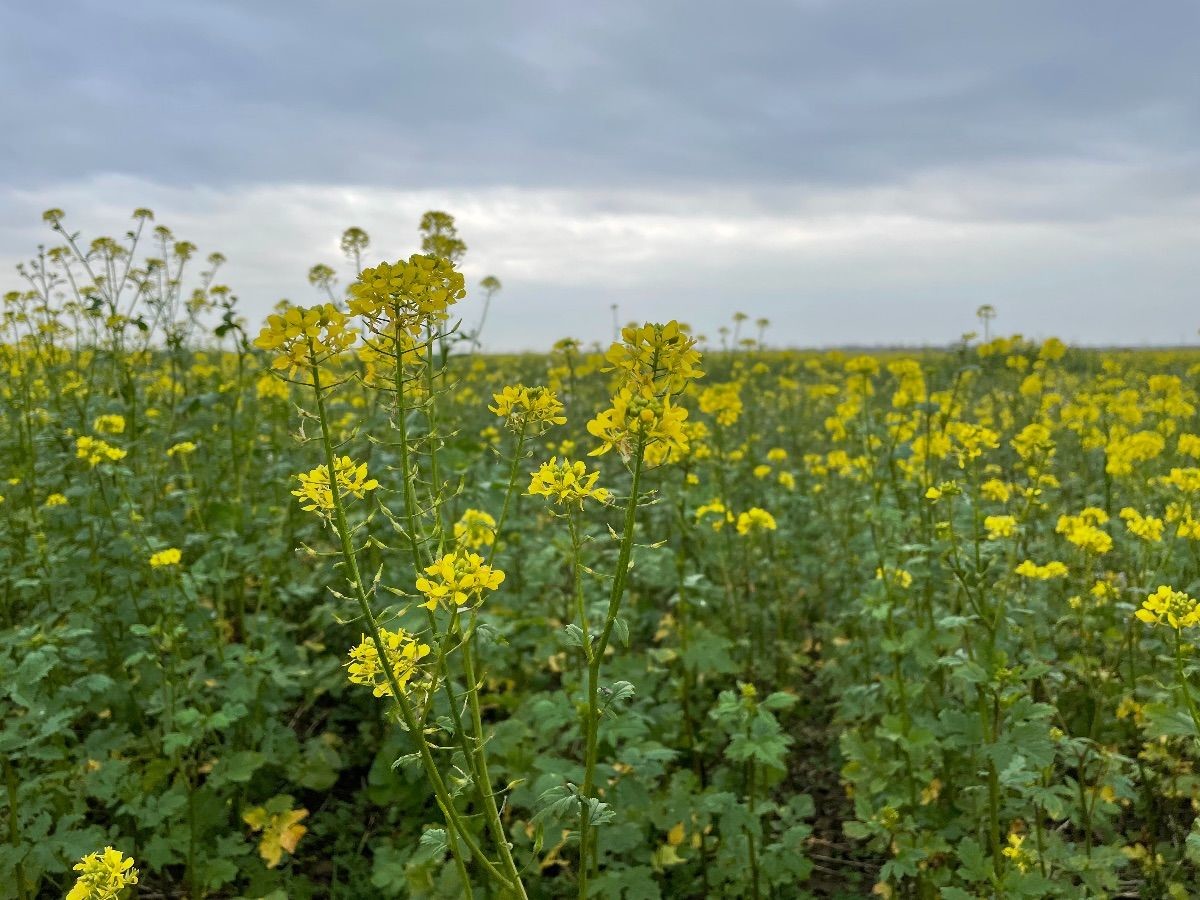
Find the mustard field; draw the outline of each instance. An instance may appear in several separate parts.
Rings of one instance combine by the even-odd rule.
[[[222,256],[205,254],[137,210],[124,238],[83,237],[51,209],[45,247],[8,279],[0,353],[0,898],[681,898],[1188,898],[1199,894],[1200,625],[1200,351],[1097,351],[986,333],[937,350],[864,352],[775,350],[767,322],[738,314],[708,340],[680,321],[632,324],[613,335],[570,334],[540,354],[485,354],[486,318],[509,315],[498,279],[469,284],[459,270],[465,248],[448,214],[427,214],[406,258],[377,261],[365,231],[346,231],[343,267],[314,266],[310,301],[250,321],[222,279]]]

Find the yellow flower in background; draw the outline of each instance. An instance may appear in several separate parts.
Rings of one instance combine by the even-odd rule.
[[[327,516],[334,510],[333,496],[330,484],[328,466],[321,465],[308,472],[296,476],[300,483],[299,489],[290,492],[297,497],[303,510]],[[363,499],[366,493],[379,487],[378,481],[367,477],[367,464],[354,462],[348,455],[335,459],[335,477],[339,495],[344,499],[348,497]]]
[[[766,531],[773,531],[777,529],[776,519],[767,511],[758,507],[754,507],[738,515],[736,525],[737,534],[744,535]]]
[[[196,452],[196,444],[190,441],[183,441],[173,445],[166,451],[168,457],[173,457],[177,455],[185,456]]]
[[[416,587],[427,599],[422,605],[432,611],[440,604],[452,609],[482,604],[484,591],[495,591],[505,579],[504,572],[485,563],[482,557],[474,553],[459,551],[444,556],[424,569],[425,575],[417,578]]]
[[[407,692],[410,683],[415,680],[421,684],[426,680],[420,668],[420,663],[431,651],[431,647],[418,641],[416,637],[403,629],[391,630],[380,628],[379,634],[387,662],[400,689]],[[347,666],[349,680],[353,683],[372,687],[375,697],[393,696],[393,690],[374,640],[364,635],[359,644],[349,651]]]
[[[743,404],[740,394],[740,385],[732,382],[708,386],[701,391],[698,403],[701,412],[714,416],[719,425],[728,427],[736,423],[740,417],[743,410]]]
[[[584,462],[564,459],[560,462],[553,456],[549,461],[541,465],[537,471],[533,473],[527,493],[532,496],[542,496],[559,504],[573,503],[582,505],[585,500],[592,499],[606,504],[612,496],[607,489],[595,487],[600,472],[587,473]]]
[[[455,524],[453,529],[456,542],[461,546],[473,549],[485,546],[491,546],[495,540],[496,520],[489,513],[475,509],[467,509]]]
[[[993,515],[984,517],[984,526],[987,531],[987,539],[996,540],[1011,537],[1016,533],[1017,521],[1015,517],[1010,515]]]
[[[115,462],[123,459],[127,456],[127,451],[113,446],[98,438],[85,435],[76,438],[76,458],[86,461],[92,469],[103,462]]]
[[[138,884],[139,872],[134,866],[134,860],[110,846],[99,852],[93,852],[83,857],[72,869],[79,873],[75,884],[66,895],[66,900],[115,900],[125,887]]]
[[[700,506],[695,513],[695,517],[698,522],[702,521],[709,517],[714,517],[710,525],[714,531],[720,531],[725,524],[731,524],[735,522],[735,517],[720,500],[714,500],[709,503]]]
[[[67,505],[69,501],[67,497],[60,493],[51,493],[46,498],[44,502],[44,506],[50,508]]]
[[[491,412],[505,420],[507,427],[515,431],[525,430],[531,434],[542,434],[552,426],[565,424],[564,408],[553,391],[545,387],[527,387],[522,385],[504,387],[501,392],[493,395],[495,405],[488,407]]]
[[[901,589],[908,589],[913,584],[913,577],[910,572],[902,568],[894,567],[879,567],[876,569],[875,576],[877,580],[884,581],[890,586]]]
[[[123,434],[126,426],[126,422],[123,416],[118,414],[106,414],[100,416],[95,419],[92,426],[92,430],[100,434],[115,435]]]
[[[177,548],[169,548],[153,553],[149,559],[149,565],[153,568],[161,568],[179,565],[182,558],[181,550]]]
[[[1015,570],[1016,574],[1029,578],[1039,580],[1050,580],[1065,577],[1070,573],[1067,566],[1060,561],[1051,561],[1043,565],[1038,565],[1027,559],[1017,566]]]
[[[1108,516],[1104,511],[1090,506],[1078,515],[1063,515],[1059,517],[1056,527],[1056,532],[1062,535],[1072,544],[1090,553],[1101,555],[1111,551],[1113,544],[1111,536],[1097,526],[1108,521]]]
[[[260,857],[265,861],[268,868],[275,868],[280,864],[284,852],[293,853],[301,837],[307,832],[307,828],[299,823],[310,814],[307,809],[277,809],[280,801],[284,801],[290,808],[291,798],[281,797],[264,807],[260,806],[247,810],[243,815],[243,820],[253,831],[262,833],[258,848]]]
[[[1130,507],[1124,507],[1119,514],[1120,518],[1125,521],[1127,530],[1136,536],[1148,542],[1162,542],[1165,523],[1162,519],[1149,516],[1145,516],[1138,511]]]

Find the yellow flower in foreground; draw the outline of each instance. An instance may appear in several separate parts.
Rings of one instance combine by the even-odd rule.
[[[1040,580],[1049,580],[1067,576],[1069,571],[1066,565],[1059,561],[1051,561],[1043,565],[1038,565],[1027,559],[1015,568],[1016,574],[1029,578]]]
[[[134,860],[124,856],[122,852],[107,846],[102,852],[94,852],[83,857],[73,868],[80,873],[75,884],[66,895],[66,900],[114,900],[126,886],[138,884],[139,871],[133,867]]]
[[[659,442],[664,443],[668,451],[687,452],[690,440],[683,426],[689,412],[684,408],[672,405],[669,397],[655,395],[648,386],[635,391],[625,387],[612,399],[610,408],[599,413],[587,425],[588,432],[602,441],[601,446],[588,454],[594,456],[602,455],[615,447],[624,459],[630,456],[634,445],[640,440],[644,447]]]
[[[178,565],[181,561],[181,551],[177,548],[169,548],[152,554],[149,560],[149,565],[153,568],[160,568]]]
[[[553,457],[547,462],[542,464],[536,472],[532,473],[531,480],[527,493],[532,496],[543,496],[559,504],[577,503],[581,505],[586,499],[592,499],[605,504],[611,498],[608,489],[595,487],[599,472],[588,473],[583,462],[564,459],[559,463],[557,457]]]
[[[387,661],[400,688],[407,691],[409,683],[415,679],[422,681],[419,662],[432,651],[428,645],[420,643],[409,633],[402,629],[391,631],[381,628],[380,635]],[[364,635],[358,645],[349,651],[348,678],[353,683],[371,686],[376,697],[392,696],[393,692],[374,641]]]
[[[425,575],[417,579],[416,587],[427,599],[423,606],[432,611],[441,603],[452,609],[482,603],[483,591],[496,590],[506,577],[503,572],[486,564],[479,554],[459,551],[445,556],[424,569]]]
[[[763,531],[774,531],[777,527],[776,520],[770,513],[763,509],[755,507],[738,515],[736,526],[737,532],[742,535]]]
[[[261,858],[266,862],[268,868],[275,868],[281,861],[283,852],[293,853],[300,839],[307,831],[306,826],[297,824],[309,815],[307,809],[286,809],[276,812],[271,811],[264,807],[255,807],[243,813],[243,821],[255,832],[262,832],[258,850]],[[285,800],[290,805],[290,798],[276,798]]]
[[[310,471],[296,476],[300,482],[300,488],[291,492],[301,504],[303,510],[329,516],[334,507],[327,465],[321,465]],[[378,480],[367,478],[367,464],[354,462],[348,455],[335,459],[335,476],[339,494],[344,500],[347,495],[362,499],[367,491],[375,490],[379,485]]]
[[[1135,611],[1135,616],[1141,621],[1148,624],[1166,624],[1177,630],[1197,626],[1200,622],[1200,603],[1184,592],[1175,590],[1168,586],[1164,585],[1159,587],[1155,593],[1148,596],[1139,609]]]
[[[1036,851],[1024,848],[1024,836],[1016,833],[1009,833],[1007,845],[1002,851],[1002,855],[1011,860],[1020,872],[1028,872],[1037,861]]]
[[[272,354],[271,366],[275,370],[287,370],[289,377],[294,377],[300,367],[317,365],[347,349],[357,341],[358,335],[352,328],[346,316],[331,303],[308,308],[290,306],[280,314],[271,314],[253,345]]]
[[[700,354],[695,348],[696,342],[676,320],[664,324],[648,323],[641,326],[630,326],[623,329],[620,342],[613,343],[605,355],[605,365],[601,371],[616,371],[626,385],[641,385],[656,394],[681,392],[688,381],[702,377],[704,373],[699,367]]]

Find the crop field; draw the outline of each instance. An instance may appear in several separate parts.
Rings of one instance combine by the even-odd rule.
[[[346,232],[344,270],[315,266],[311,300],[250,322],[221,278],[221,263],[138,211],[121,239],[78,235],[51,209],[45,248],[11,277],[0,311],[0,900],[140,898],[881,898],[1198,897],[1200,665],[1200,351],[1095,351],[989,333],[992,310],[980,309],[981,331],[950,347],[872,352],[775,350],[767,321],[739,314],[708,340],[680,322],[630,324],[616,335],[572,334],[537,355],[484,354],[479,322],[506,314],[498,280],[468,283],[458,268],[463,248],[449,215],[427,214],[407,258],[378,261],[364,232]]]

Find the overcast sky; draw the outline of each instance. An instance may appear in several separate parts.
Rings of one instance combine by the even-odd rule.
[[[435,207],[454,213],[469,249],[465,269],[471,282],[492,273],[504,283],[484,342],[493,349],[542,348],[561,335],[607,340],[613,302],[624,319],[683,319],[710,335],[737,310],[771,319],[768,342],[795,346],[948,342],[976,325],[973,311],[985,302],[998,308],[995,329],[1090,343],[1194,343],[1200,319],[1200,8],[1194,1],[858,2],[854,0],[631,2],[387,2],[62,1],[0,4],[0,287],[19,287],[12,265],[49,239],[39,213],[57,205],[86,236],[124,233],[132,208],[146,205],[179,236],[229,257],[224,275],[254,323],[282,296],[304,304],[319,299],[304,277],[315,261],[345,269],[337,238],[351,224],[372,234],[371,262],[413,253],[420,212]]]

